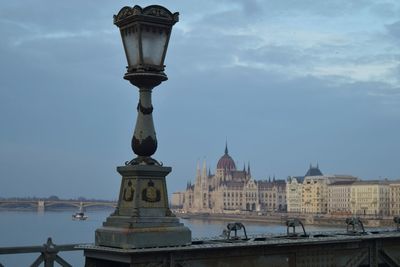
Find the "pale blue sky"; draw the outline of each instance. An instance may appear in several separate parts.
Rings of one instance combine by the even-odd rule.
[[[14,0],[0,2],[0,124],[0,196],[47,196],[53,194],[68,198],[81,196],[110,199],[117,198],[120,179],[114,168],[134,156],[129,145],[136,117],[137,89],[122,79],[126,62],[118,30],[112,23],[112,17],[122,6],[162,4],[174,12],[180,11],[180,21],[173,30],[166,62],[169,80],[155,89],[153,97],[155,123],[159,144],[155,158],[174,169],[167,179],[169,193],[186,188],[186,181],[194,179],[197,161],[206,160],[213,173],[228,138],[230,154],[241,168],[250,161],[254,178],[263,179],[273,175],[283,179],[290,175],[303,175],[310,163],[319,163],[322,173],[349,174],[365,179],[387,178],[400,179],[400,63],[400,2],[396,0],[332,0],[328,1],[298,0],[151,1],[120,1],[90,0],[84,1]]]

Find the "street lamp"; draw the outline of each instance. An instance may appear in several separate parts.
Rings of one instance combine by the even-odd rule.
[[[171,171],[171,167],[165,167],[151,157],[157,149],[157,142],[152,115],[153,109],[151,98],[152,89],[167,79],[164,69],[164,62],[172,27],[178,20],[178,13],[172,13],[166,8],[156,5],[152,5],[144,8],[138,6],[130,7],[123,7],[114,18],[114,24],[119,27],[128,64],[127,71],[123,78],[139,88],[139,102],[137,106],[137,119],[132,141],[132,148],[137,157],[125,163],[125,166],[120,166],[116,168],[122,177],[118,203],[114,213],[107,218],[102,227],[96,230],[95,242],[96,246],[114,247],[127,249],[134,248],[187,245],[191,243],[191,233],[169,209],[167,189],[165,178]]]
[[[137,5],[132,8],[128,7],[122,8],[117,15],[114,15],[114,24],[119,27],[127,60],[128,63],[127,72],[123,77],[139,88],[140,96],[139,102],[137,107],[138,115],[131,145],[134,152],[138,157],[127,163],[132,165],[139,164],[158,164],[158,162],[151,158],[157,148],[157,142],[152,115],[153,108],[151,100],[151,93],[153,88],[167,79],[164,69],[164,62],[167,50],[172,27],[179,20],[179,13],[172,13],[167,9],[161,6],[154,5],[143,8]]]

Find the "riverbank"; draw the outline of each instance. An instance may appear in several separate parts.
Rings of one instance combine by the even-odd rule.
[[[237,221],[240,222],[252,222],[266,224],[272,224],[285,225],[287,218],[297,218],[301,220],[304,225],[323,226],[333,226],[337,227],[340,226],[346,227],[346,218],[349,216],[340,216],[318,215],[299,214],[277,213],[264,214],[260,215],[256,214],[240,214],[196,213],[176,213],[176,216],[181,218],[188,219],[216,220],[220,221],[233,222]],[[393,221],[393,218],[388,217],[384,218],[380,218],[360,217],[365,227],[396,227]]]

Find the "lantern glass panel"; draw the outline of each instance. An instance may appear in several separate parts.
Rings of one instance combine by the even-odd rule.
[[[129,29],[125,29],[122,35],[126,52],[128,63],[129,66],[135,66],[140,64],[140,60],[139,41],[139,32],[133,28],[127,28]]]
[[[142,39],[143,61],[144,64],[155,65],[159,66],[163,65],[162,58],[167,41],[167,34],[165,30],[153,29],[142,29]]]

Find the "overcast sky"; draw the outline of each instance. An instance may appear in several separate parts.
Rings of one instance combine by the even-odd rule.
[[[254,179],[265,179],[273,175],[284,180],[288,175],[304,175],[310,163],[318,163],[322,172],[328,174],[350,174],[365,179],[400,179],[400,0],[276,0],[128,1],[87,0],[83,1],[15,0],[0,2],[0,197],[57,195],[68,198],[81,196],[116,200],[120,184],[120,177],[115,168],[134,157],[130,143],[136,117],[138,90],[122,78],[127,64],[118,30],[112,23],[112,18],[123,6],[162,4],[174,12],[180,11],[180,21],[174,27],[166,60],[168,80],[153,91],[154,116],[159,146],[154,157],[174,170],[167,178],[169,193],[184,189],[187,181],[194,179],[197,162],[205,160],[213,173],[228,139],[229,151],[239,168],[250,162]]]

